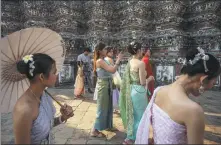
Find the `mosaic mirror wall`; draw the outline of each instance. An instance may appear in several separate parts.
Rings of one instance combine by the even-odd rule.
[[[2,0],[2,26],[1,24],[2,37],[15,31],[32,26],[47,27],[60,33],[65,41],[65,46],[67,51],[65,64],[69,65],[73,75],[76,70],[71,64],[75,61],[78,54],[82,52],[82,48],[89,46],[93,49],[94,45],[100,40],[119,49],[123,49],[133,40],[141,42],[144,46],[148,45],[153,51],[152,60],[154,69],[156,76],[157,85],[167,84],[174,81],[175,76],[179,74],[180,67],[177,63],[177,58],[185,55],[186,50],[199,46],[217,56],[220,61],[221,55],[220,51],[221,41],[221,0],[172,0],[138,1],[78,1],[74,0],[58,1],[49,0],[45,1],[21,0]],[[64,66],[65,81],[70,81],[69,73],[66,73],[66,66]],[[220,77],[215,88],[220,89]],[[123,67],[118,68],[122,75]]]

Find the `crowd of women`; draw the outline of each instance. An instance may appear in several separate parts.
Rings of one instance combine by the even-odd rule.
[[[117,55],[115,63],[113,60],[113,48],[102,43],[98,43],[95,47],[94,56],[94,73],[97,79],[96,84],[96,88],[94,94],[97,101],[97,106],[96,119],[90,135],[94,137],[105,137],[102,131],[107,129],[114,131],[113,124],[113,108],[119,105],[121,118],[127,135],[122,144],[188,144],[202,144],[204,137],[204,130],[205,126],[204,119],[204,113],[202,107],[189,98],[190,94],[197,97],[205,91],[212,88],[221,71],[219,61],[213,55],[206,53],[200,48],[193,48],[189,49],[183,62],[180,76],[171,84],[158,87],[154,90],[154,79],[148,57],[151,54],[149,49],[142,50],[142,44],[135,42],[131,42],[127,48],[128,52],[132,55],[128,61],[121,82],[122,85],[113,85],[113,76],[116,72],[123,56],[122,52]],[[63,105],[60,111],[62,116],[54,118],[55,109],[52,104],[52,100],[48,95],[44,93],[45,88],[55,85],[56,79],[56,69],[55,62],[50,56],[43,54],[35,54],[24,57],[24,59],[18,62],[17,67],[19,72],[26,75],[30,81],[30,86],[27,91],[23,94],[17,102],[13,112],[14,125],[15,143],[21,144],[28,143],[33,143],[37,144],[44,143],[51,143],[51,138],[53,138],[50,133],[52,127],[65,122],[68,119],[73,116],[73,111],[71,107],[67,105]],[[152,127],[153,134],[149,133]]]

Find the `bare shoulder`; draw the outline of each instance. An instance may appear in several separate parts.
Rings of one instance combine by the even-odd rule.
[[[138,64],[139,67],[145,67],[145,63],[143,61],[139,61]]]
[[[194,118],[198,120],[199,119],[203,119],[204,117],[204,113],[203,109],[200,105],[193,101],[189,99],[186,103],[183,103],[183,107],[187,108],[185,109],[184,110],[185,116],[189,116],[186,118],[188,120],[189,117],[193,119],[194,119]]]
[[[33,115],[33,108],[31,102],[29,102],[26,98],[25,100],[25,95],[21,96],[15,105],[13,112],[13,116],[23,116],[23,117],[27,116],[29,117]]]
[[[103,63],[105,61],[103,59],[99,59],[95,62],[98,64]]]

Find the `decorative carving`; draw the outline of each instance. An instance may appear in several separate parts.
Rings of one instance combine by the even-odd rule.
[[[153,50],[152,59],[155,65],[165,65],[169,64],[175,66],[178,57],[183,56],[188,49],[199,46],[220,58],[221,34],[221,0],[188,0],[186,1],[180,0],[130,1],[72,1],[66,0],[58,1],[54,0],[42,1],[18,0],[17,1],[3,0],[2,3],[2,37],[8,34],[23,28],[34,26],[41,27],[47,27],[58,32],[64,38],[66,51],[67,49],[66,64],[76,60],[77,54],[82,53],[82,48],[88,46],[94,49],[95,44],[100,41],[104,41],[107,45],[111,45],[120,50],[125,48],[131,41],[135,40],[142,43],[143,47],[147,45]],[[123,65],[119,70],[123,73]],[[175,67],[177,73],[177,69],[180,67]]]
[[[173,82],[175,78],[175,72],[174,67],[173,65],[161,66],[163,65],[159,65],[157,66],[156,67],[155,76],[156,84],[159,85],[169,84]]]

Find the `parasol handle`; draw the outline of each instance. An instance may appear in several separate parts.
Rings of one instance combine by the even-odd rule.
[[[56,103],[62,107],[63,105],[58,101],[46,90],[45,91]]]

